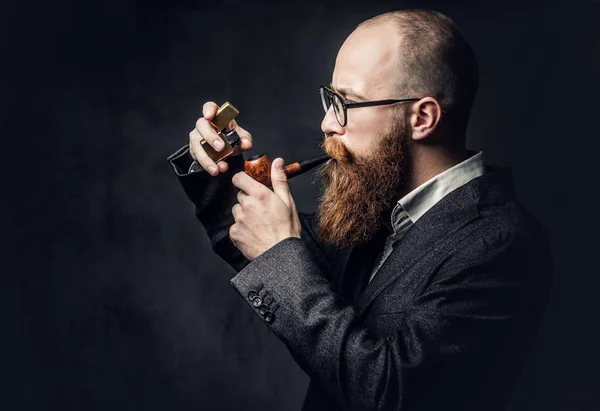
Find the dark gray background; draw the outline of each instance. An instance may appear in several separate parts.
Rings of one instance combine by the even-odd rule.
[[[338,48],[357,23],[369,17],[399,7],[435,8],[453,17],[480,57],[481,84],[468,135],[469,147],[483,150],[489,163],[513,166],[517,196],[547,229],[554,248],[558,285],[537,345],[516,389],[510,410],[600,410],[597,298],[598,278],[595,206],[596,130],[594,125],[599,61],[599,3],[461,2],[406,1],[402,2],[249,2],[213,1],[208,5],[193,1],[143,2],[113,0],[100,2],[19,2],[2,4],[0,19],[2,54],[3,194],[4,255],[2,341],[2,409],[161,410],[299,409],[308,381],[279,341],[228,284],[235,272],[212,254],[205,234],[165,158],[185,142],[205,100],[230,101],[240,109],[239,122],[255,136],[255,150],[292,161],[318,154],[321,114],[317,85],[329,82]],[[318,190],[308,174],[290,183],[297,203],[302,210],[314,209]]]

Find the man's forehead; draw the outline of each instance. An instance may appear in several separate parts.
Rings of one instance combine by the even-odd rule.
[[[389,31],[378,29],[370,29],[356,30],[345,41],[337,55],[332,82],[332,88],[340,93],[344,92],[349,97],[359,97],[370,96],[379,89],[389,87],[390,82],[397,55],[395,47],[396,42],[390,40]]]
[[[387,94],[391,84],[389,76],[370,76],[350,75],[351,73],[344,75],[339,75],[334,71],[332,82],[331,82],[329,87],[345,98],[358,101],[365,101],[375,99],[379,96]]]
[[[365,99],[365,97],[359,90],[355,90],[351,85],[341,85],[335,86],[332,82],[329,87],[333,89],[333,90],[345,97],[347,97],[357,99]]]

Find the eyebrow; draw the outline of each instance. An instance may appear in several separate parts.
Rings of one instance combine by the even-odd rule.
[[[329,87],[344,97],[349,97],[355,99],[359,99],[366,100],[364,97],[357,93],[352,90],[352,89],[344,87],[339,88],[335,89],[331,83]]]

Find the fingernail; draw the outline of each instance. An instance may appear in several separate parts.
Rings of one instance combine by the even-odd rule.
[[[221,140],[217,140],[214,142],[214,146],[217,151],[223,150],[224,144]]]
[[[208,171],[209,171],[211,175],[215,175],[215,174],[217,170],[217,168],[215,166],[211,165],[209,166],[208,167]]]
[[[284,163],[283,159],[278,159],[276,165],[276,169],[278,170],[282,170],[283,168],[283,163]]]

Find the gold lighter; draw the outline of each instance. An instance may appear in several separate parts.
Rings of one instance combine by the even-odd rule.
[[[233,105],[226,101],[217,111],[214,119],[210,123],[224,143],[225,147],[221,151],[217,151],[209,144],[204,140],[201,141],[201,145],[209,157],[215,162],[217,162],[224,159],[233,153],[233,149],[239,142],[239,136],[235,130],[225,131],[229,123],[240,113]]]

